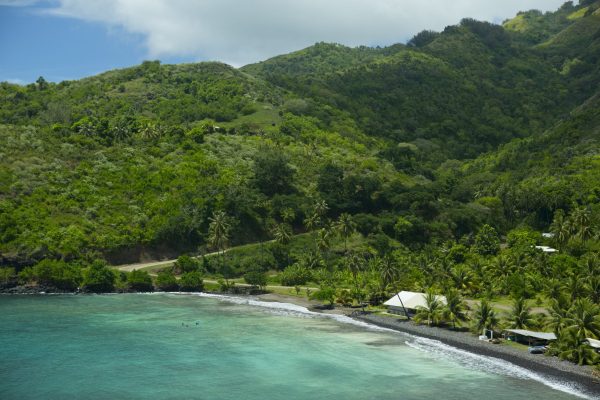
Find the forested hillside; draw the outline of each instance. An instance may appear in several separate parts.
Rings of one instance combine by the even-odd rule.
[[[589,207],[596,219],[598,205],[598,88],[600,84],[600,3],[586,0],[577,5],[569,2],[554,13],[524,12],[500,25],[466,19],[439,32],[423,31],[408,42],[384,48],[350,47],[325,43],[238,69],[217,63],[162,65],[156,61],[76,81],[49,83],[42,78],[27,86],[0,83],[0,251],[3,265],[26,266],[45,258],[90,261],[99,257],[115,263],[209,249],[209,223],[215,212],[224,211],[233,225],[229,245],[273,238],[275,228],[285,223],[295,234],[315,228],[305,224],[321,201],[327,205],[324,218],[334,219],[345,213],[352,215],[364,237],[415,250],[472,236],[486,223],[503,235],[520,225],[547,231],[557,211]]]

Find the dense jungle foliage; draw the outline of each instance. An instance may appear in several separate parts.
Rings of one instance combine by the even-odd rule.
[[[527,300],[549,311],[511,325],[570,332],[561,343],[600,336],[600,258],[600,1],[567,2],[556,12],[525,11],[500,25],[466,19],[439,32],[423,31],[406,43],[375,49],[320,43],[303,50],[238,69],[219,63],[161,65],[158,60],[76,81],[49,83],[42,77],[27,86],[0,83],[0,227],[1,285],[30,280],[68,291],[81,286],[91,291],[173,289],[197,290],[203,288],[203,274],[215,274],[227,281],[240,276],[259,288],[267,285],[266,271],[280,271],[276,282],[291,286],[318,284],[318,298],[328,301],[377,303],[397,289],[429,290],[480,299],[512,296],[517,311],[527,311]],[[144,273],[116,274],[104,265],[210,251],[221,253],[197,265],[185,259],[171,271],[163,271],[154,282]],[[266,243],[248,254],[225,256],[226,247],[259,242]],[[586,331],[573,331],[583,311],[595,315]],[[541,244],[557,247],[558,254],[548,255],[532,247]],[[443,316],[432,312],[425,319],[432,324]],[[488,312],[482,326],[494,326]],[[486,302],[472,314],[482,316]]]

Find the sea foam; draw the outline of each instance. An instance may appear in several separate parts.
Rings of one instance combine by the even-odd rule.
[[[518,366],[504,360],[493,357],[480,355],[459,349],[436,340],[417,336],[357,320],[344,315],[314,312],[305,307],[293,304],[273,301],[263,301],[255,298],[197,292],[192,294],[200,297],[211,298],[231,303],[259,307],[274,314],[308,318],[328,318],[344,324],[348,324],[370,330],[399,334],[407,337],[406,344],[412,348],[426,353],[435,358],[457,362],[464,366],[474,370],[505,375],[516,378],[533,380],[541,383],[556,390],[571,394],[584,399],[593,399],[574,385],[566,382],[559,381]]]

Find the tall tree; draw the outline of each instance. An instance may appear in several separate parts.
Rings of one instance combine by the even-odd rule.
[[[568,311],[571,305],[569,298],[561,294],[555,298],[551,298],[549,311],[550,315],[548,322],[547,327],[553,330],[554,333],[558,336],[560,333],[567,325]]]
[[[600,306],[594,304],[588,299],[580,299],[575,302],[567,314],[567,317],[565,321],[565,329],[573,332],[575,336],[583,340],[587,338],[600,339]]]
[[[447,303],[443,309],[443,317],[452,323],[453,329],[456,329],[457,324],[466,321],[468,318],[466,311],[466,305],[459,291],[455,289],[450,289],[452,290],[447,291],[445,295]]]
[[[567,243],[570,237],[570,226],[568,221],[563,210],[560,209],[555,212],[553,221],[550,228],[551,231],[554,235],[554,239],[559,249],[563,249],[565,244]]]
[[[478,253],[482,255],[493,255],[497,254],[500,249],[498,234],[494,228],[487,224],[484,224],[481,228],[475,238],[475,248]]]
[[[224,269],[225,263],[225,251],[229,241],[229,237],[231,226],[229,218],[224,211],[216,211],[210,219],[208,240],[210,245],[221,255],[221,269]]]
[[[482,332],[485,330],[493,330],[496,326],[498,322],[498,319],[495,312],[490,305],[486,300],[482,300],[479,305],[477,305],[473,315],[473,327],[476,332]]]
[[[359,279],[359,275],[363,269],[364,263],[364,259],[357,254],[346,255],[346,265],[348,269],[352,275],[354,288],[354,296],[360,305],[362,302],[362,292],[360,286]]]
[[[273,234],[275,242],[283,246],[283,248],[286,253],[287,265],[290,265],[290,251],[288,245],[292,238],[292,230],[290,226],[286,223],[282,223],[275,226],[273,230]]]
[[[282,245],[287,245],[291,241],[292,235],[292,231],[290,226],[286,223],[282,223],[275,226],[273,230],[273,236],[276,242]]]
[[[582,240],[585,241],[592,237],[593,235],[591,224],[591,211],[586,207],[577,207],[572,213],[570,217],[575,234]]]
[[[356,230],[356,225],[353,220],[351,216],[347,213],[342,213],[335,224],[335,228],[340,236],[344,239],[344,250],[347,255],[348,250],[347,245],[348,238],[352,236],[352,235]]]
[[[417,307],[417,311],[414,320],[419,323],[425,320],[428,326],[439,323],[439,322],[443,315],[443,303],[439,300],[437,296],[432,290],[428,290],[425,294],[425,306],[421,306]]]
[[[530,311],[530,307],[528,307],[527,302],[522,296],[513,300],[513,302],[508,318],[511,328],[520,329],[527,329],[532,326],[533,320]]]

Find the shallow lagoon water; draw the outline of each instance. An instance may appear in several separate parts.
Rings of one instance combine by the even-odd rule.
[[[143,295],[71,296],[0,296],[0,399],[54,399],[75,398],[98,399],[298,399],[487,399],[580,399],[576,392],[558,383],[550,383],[541,378],[529,379],[526,371],[493,360],[475,356],[429,341],[398,333],[351,323],[344,317],[329,317],[307,312],[300,307],[261,303],[240,299],[174,294]]]

